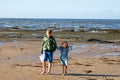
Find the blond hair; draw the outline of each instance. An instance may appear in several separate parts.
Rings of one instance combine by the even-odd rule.
[[[47,31],[50,35],[52,32],[52,30],[48,29],[47,29],[46,33]]]

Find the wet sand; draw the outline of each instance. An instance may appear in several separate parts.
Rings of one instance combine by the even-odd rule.
[[[33,41],[35,40],[30,41],[24,40],[25,41],[20,40],[22,41],[2,42],[0,42],[0,79],[3,80],[120,80],[120,46],[119,44],[115,44],[109,43],[111,44],[106,43],[102,44],[98,43],[79,43],[71,42],[69,43],[73,46],[73,50],[70,52],[69,57],[68,74],[64,76],[61,75],[62,71],[60,62],[59,57],[59,53],[57,50],[54,54],[54,59],[51,75],[43,75],[41,74],[42,70],[42,64],[39,59],[38,57],[40,53],[40,50],[41,40],[39,40]],[[58,39],[57,42],[60,42]]]

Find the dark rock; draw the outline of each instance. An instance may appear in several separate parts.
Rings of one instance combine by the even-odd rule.
[[[95,41],[100,42],[102,40],[96,39],[89,39],[86,41],[91,41],[89,42]]]
[[[114,42],[101,40],[97,39],[89,39],[86,41],[90,42],[94,42],[105,43],[114,43]]]
[[[10,29],[21,29],[18,27],[13,27]]]

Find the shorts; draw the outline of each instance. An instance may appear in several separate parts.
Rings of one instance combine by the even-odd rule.
[[[51,52],[43,51],[43,61],[49,61],[49,63],[52,63],[53,61],[53,52]]]

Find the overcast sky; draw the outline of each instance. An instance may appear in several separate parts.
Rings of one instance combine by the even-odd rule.
[[[120,0],[0,0],[0,18],[63,18],[86,19],[120,19]]]

